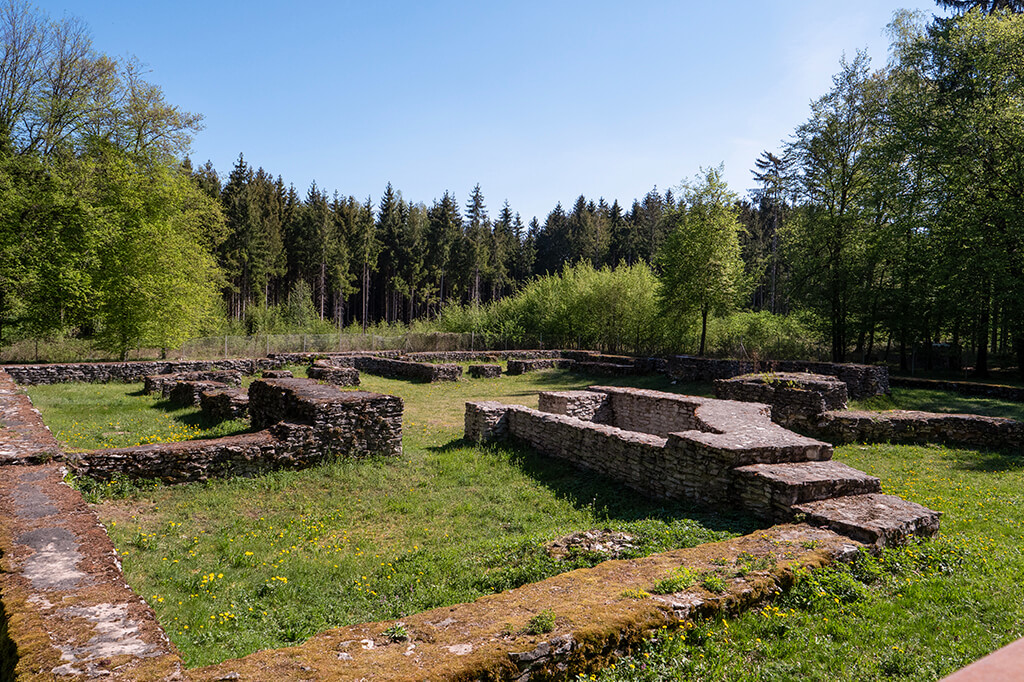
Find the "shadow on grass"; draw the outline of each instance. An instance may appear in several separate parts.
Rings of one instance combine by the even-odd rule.
[[[741,534],[748,534],[767,525],[751,515],[737,510],[711,509],[691,504],[649,498],[602,474],[577,468],[562,460],[543,455],[524,445],[504,442],[482,446],[506,452],[510,462],[562,500],[566,500],[578,508],[591,507],[605,522],[630,522],[648,519],[670,520],[679,519],[692,519],[710,530]],[[472,441],[462,438],[426,449],[441,452],[480,447]]]
[[[962,395],[950,391],[894,387],[890,395],[875,396],[859,401],[853,401],[851,407],[874,411],[899,409],[951,414],[977,414],[987,416],[1024,420],[1024,404],[1001,399]]]
[[[965,471],[974,471],[984,473],[999,473],[1024,470],[1024,452],[1017,450],[972,450],[950,449],[947,457],[953,464],[953,468]]]

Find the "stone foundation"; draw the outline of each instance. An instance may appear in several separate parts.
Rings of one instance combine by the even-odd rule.
[[[553,368],[560,369],[571,369],[574,363],[573,360],[553,358],[546,358],[544,359],[509,359],[507,365],[507,373],[510,375],[520,375],[527,372]]]
[[[20,385],[32,385],[81,382],[86,383],[106,383],[117,382],[130,383],[143,381],[146,376],[197,371],[230,370],[249,375],[261,370],[280,367],[283,362],[273,358],[255,358],[251,359],[233,359],[206,361],[142,361],[95,363],[65,363],[26,365],[8,365],[2,368]]]
[[[501,375],[501,366],[493,364],[475,364],[469,366],[468,373],[474,378],[499,378]]]
[[[241,419],[248,416],[248,392],[238,388],[207,390],[201,393],[200,406],[203,412],[212,418],[219,420]]]
[[[846,410],[825,412],[804,429],[834,443],[871,442],[905,443],[912,444],[941,443],[953,446],[986,449],[1024,449],[1024,423],[1010,419],[967,414],[951,414],[896,410],[880,412]]]
[[[145,394],[157,394],[169,399],[171,392],[176,384],[183,381],[192,381],[213,382],[234,387],[240,387],[242,373],[236,370],[206,370],[204,371],[182,372],[168,374],[150,375],[143,378],[144,390]]]
[[[359,370],[353,367],[341,367],[334,365],[322,360],[317,360],[306,369],[308,378],[340,386],[356,386],[360,385]]]
[[[457,381],[462,375],[462,366],[455,364],[434,364],[362,355],[353,356],[334,356],[329,359],[329,363],[338,367],[353,367],[362,372],[388,378],[395,378],[426,382]]]
[[[746,360],[705,358],[681,355],[668,358],[667,372],[673,379],[684,382],[726,379],[741,375],[763,372],[804,372],[837,377],[847,385],[848,397],[856,399],[889,393],[889,381],[888,368],[884,366],[798,361],[785,361],[757,363]]]
[[[769,404],[772,408],[772,420],[782,425],[797,430],[818,415],[831,410],[845,410],[847,403],[847,388],[845,383],[832,376],[803,373],[782,372],[774,373],[740,375],[730,379],[718,379],[714,381],[714,391],[717,398]]]
[[[808,512],[802,505],[832,499],[829,515],[817,510],[815,520],[838,527],[847,501],[860,507],[859,497],[880,491],[878,479],[831,460],[831,445],[793,433],[771,422],[768,405],[701,398],[639,389],[594,386],[587,391],[543,392],[539,398],[540,410],[491,402],[466,403],[465,436],[473,441],[513,437],[540,452],[612,478],[641,493],[655,498],[740,508],[770,520],[786,520]],[[874,519],[860,537],[871,537],[870,543],[880,546],[906,541],[906,527],[922,535],[932,535],[938,527],[938,514],[919,505],[901,502],[884,522]],[[850,518],[868,518],[860,511],[850,512]]]

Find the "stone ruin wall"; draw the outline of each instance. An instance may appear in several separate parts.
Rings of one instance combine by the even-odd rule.
[[[223,476],[250,476],[281,468],[306,468],[333,456],[363,457],[373,454],[396,456],[402,454],[401,443],[403,402],[397,397],[359,391],[340,391],[335,386],[317,384],[308,379],[260,379],[250,384],[248,401],[253,426],[258,432],[205,440],[198,440],[72,453],[65,456],[68,467],[78,474],[104,480],[126,475],[134,478],[155,479],[168,483],[200,481]]]
[[[892,496],[880,495],[879,480],[831,459],[831,445],[795,434],[771,422],[769,406],[684,396],[632,388],[592,387],[586,391],[541,393],[539,410],[493,402],[466,403],[465,434],[470,440],[516,439],[543,453],[614,479],[650,497],[721,506],[737,506],[763,518],[778,522],[802,513],[828,527],[839,525],[856,540],[873,544],[900,543],[912,534],[930,535],[937,531],[939,514]],[[857,523],[847,523],[850,516],[860,519]]]
[[[706,358],[680,355],[668,359],[667,373],[675,380],[684,382],[701,381],[710,381],[761,372],[806,372],[837,377],[847,385],[849,398],[859,399],[889,393],[889,381],[888,368],[884,366],[801,361],[755,362],[746,360]]]
[[[22,365],[7,365],[2,368],[17,383],[23,385],[35,385],[61,383],[122,383],[143,382],[146,376],[187,372],[203,372],[213,370],[230,370],[250,375],[264,369],[276,369],[284,363],[274,358],[255,358],[251,359],[233,359],[206,361],[139,361],[92,363],[65,363]]]
[[[932,413],[920,411],[892,410],[877,412],[846,409],[845,385],[835,377],[800,373],[780,373],[776,374],[751,374],[714,382],[716,398],[766,403],[772,406],[772,421],[805,434],[834,443],[895,443],[918,444],[938,443],[959,447],[1021,450],[1024,446],[1024,421],[970,414]]]

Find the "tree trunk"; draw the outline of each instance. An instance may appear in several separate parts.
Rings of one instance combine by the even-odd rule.
[[[700,342],[698,356],[703,357],[705,353],[706,334],[707,328],[708,306],[704,305],[701,310],[702,316],[702,322]]]

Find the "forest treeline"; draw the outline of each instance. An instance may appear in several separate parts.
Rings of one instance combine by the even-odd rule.
[[[194,166],[185,153],[202,120],[165,102],[159,88],[142,80],[139,64],[96,54],[80,21],[53,21],[17,0],[6,0],[0,19],[6,50],[0,67],[0,343],[23,337],[77,335],[122,353],[141,344],[172,348],[189,336],[228,328],[262,334],[307,325],[324,329],[388,322],[424,322],[449,331],[474,331],[513,341],[541,337],[551,344],[588,344],[619,351],[680,350],[684,340],[703,353],[708,330],[765,328],[819,336],[833,360],[874,361],[884,354],[907,363],[910,352],[942,342],[971,350],[982,373],[991,352],[1024,354],[1024,19],[1016,2],[941,2],[962,13],[945,19],[899,12],[890,26],[891,48],[888,63],[875,68],[863,52],[842,61],[831,90],[812,103],[808,118],[779,149],[766,151],[755,161],[750,194],[740,198],[723,185],[720,168],[705,169],[675,190],[653,190],[627,203],[583,195],[539,218],[524,219],[507,201],[493,205],[478,184],[461,197],[451,190],[427,203],[408,200],[389,183],[379,198],[351,196],[313,184],[303,191],[242,155],[225,175],[208,163]]]

